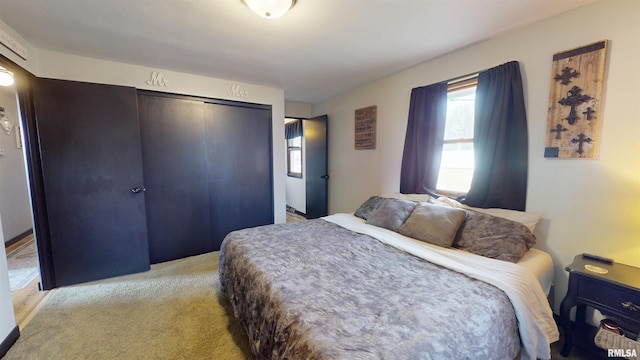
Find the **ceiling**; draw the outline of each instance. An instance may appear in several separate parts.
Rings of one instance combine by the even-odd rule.
[[[283,88],[286,100],[315,103],[457,49],[486,40],[501,32],[531,24],[594,1],[590,0],[299,0],[289,13],[278,19],[264,19],[254,14],[239,0],[0,0],[0,19],[15,30],[36,48],[162,69]]]

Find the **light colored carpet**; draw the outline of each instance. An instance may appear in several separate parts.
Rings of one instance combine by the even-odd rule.
[[[39,268],[34,241],[32,239],[25,243],[8,254],[7,255],[7,260],[9,272],[10,289],[13,291],[25,288],[29,283],[39,275]]]
[[[155,265],[148,272],[56,289],[40,310],[21,332],[21,336],[3,359],[222,359],[252,359],[247,337],[228,309],[228,303],[220,294],[217,267],[219,252],[215,252]]]

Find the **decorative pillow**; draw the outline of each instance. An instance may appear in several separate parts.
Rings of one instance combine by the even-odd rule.
[[[444,247],[451,247],[458,230],[465,218],[466,213],[464,210],[452,207],[427,203],[423,203],[415,207],[415,208],[409,217],[401,227],[399,231],[402,235],[408,236],[425,242]]]
[[[394,231],[398,231],[398,230],[409,216],[418,203],[412,201],[388,198],[383,201],[375,212],[370,215],[366,223]]]
[[[517,263],[531,247],[535,244],[536,240],[532,232],[523,224],[503,218],[477,212],[469,210],[465,210],[466,214],[465,220],[458,231],[454,241],[454,246],[476,254],[491,258]]]
[[[355,211],[354,215],[363,219],[367,220],[372,213],[377,210],[381,203],[383,202],[384,198],[379,196],[372,196]]]
[[[483,213],[490,215],[499,217],[518,222],[526,226],[532,232],[534,231],[537,224],[541,218],[541,214],[537,213],[497,208],[477,208],[468,206],[450,198],[444,197],[438,197],[440,198],[428,200],[432,203],[437,203],[470,210]]]

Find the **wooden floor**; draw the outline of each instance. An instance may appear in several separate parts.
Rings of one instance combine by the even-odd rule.
[[[25,326],[32,314],[45,299],[49,295],[49,291],[39,291],[39,285],[40,278],[36,277],[29,285],[22,289],[12,291],[12,296],[15,316],[17,325],[21,328]],[[8,254],[29,241],[33,241],[33,235],[31,234],[6,248],[6,253]]]
[[[304,216],[288,211],[286,213],[286,222],[289,223],[301,221],[307,220],[306,219]]]

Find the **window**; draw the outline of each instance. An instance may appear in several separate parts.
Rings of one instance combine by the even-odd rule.
[[[302,178],[302,138],[303,137],[299,136],[291,139],[287,139],[288,167],[288,176],[297,177]]]
[[[449,195],[462,195],[467,193],[470,187],[474,169],[474,152],[473,145],[474,123],[475,96],[477,81],[477,76],[470,79],[459,81],[449,85],[447,97],[447,108],[443,152],[437,184],[438,192]]]

